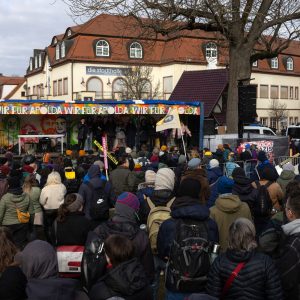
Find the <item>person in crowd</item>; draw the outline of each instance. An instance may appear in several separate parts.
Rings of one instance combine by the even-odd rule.
[[[175,184],[174,191],[176,192],[178,190],[180,183],[182,175],[183,175],[187,168],[187,162],[186,158],[184,154],[181,154],[178,159],[178,162],[176,168],[174,169],[175,177]]]
[[[65,185],[61,181],[61,177],[59,173],[53,170],[48,176],[47,180],[45,185],[41,191],[40,199],[40,203],[44,209],[44,221],[45,231],[46,237],[49,242],[51,241],[51,231],[52,225],[57,216],[57,212],[60,205],[64,202],[64,198],[67,191]]]
[[[227,157],[225,161],[224,156],[224,150],[225,150],[222,144],[219,144],[217,147],[217,148],[213,156],[218,160],[220,164],[223,164],[226,160],[227,162]]]
[[[139,228],[139,221],[138,212],[140,205],[138,198],[133,194],[129,192],[122,192],[118,197],[116,201],[114,214],[111,220],[101,224],[93,230],[98,236],[105,236],[107,237],[111,234],[117,234],[124,235],[133,241],[134,246],[135,250],[135,256],[139,258],[144,268],[150,283],[153,281],[154,275],[154,267],[153,258],[150,245],[149,240],[147,233],[143,230]]]
[[[108,237],[105,241],[104,246],[107,263],[108,272],[101,278],[98,281],[91,289],[89,293],[90,300],[101,300],[112,299],[113,297],[130,300],[138,300],[142,299],[147,300],[152,300],[152,291],[149,282],[142,265],[141,264],[134,254],[135,250],[132,241],[125,236],[113,234]]]
[[[176,237],[176,233],[178,228],[177,224],[181,222],[188,224],[200,225],[205,223],[207,232],[206,233],[209,242],[215,243],[219,243],[219,237],[217,224],[209,217],[209,209],[207,208],[205,200],[201,198],[202,188],[199,180],[189,177],[181,181],[176,199],[171,207],[171,218],[162,223],[159,229],[157,240],[157,245],[158,255],[163,261],[167,261],[169,257],[171,247]],[[166,299],[183,299],[193,292],[203,292],[203,284],[201,284],[196,280],[184,293],[169,280],[167,275],[166,281],[167,293]]]
[[[132,171],[133,171],[135,163],[133,158],[132,153],[133,152],[131,148],[130,147],[126,147],[125,150],[125,152],[127,155],[129,163],[129,170]]]
[[[148,158],[146,157],[145,152],[141,151],[138,154],[138,156],[136,160],[136,162],[142,166],[143,167],[144,167],[150,164],[150,162]]]
[[[207,170],[208,180],[209,184],[211,185],[215,183],[223,174],[223,173],[219,165],[219,161],[216,159],[211,159],[209,162]]]
[[[18,248],[23,248],[26,244],[28,242],[29,234],[31,230],[34,216],[34,212],[33,205],[29,198],[28,194],[24,193],[22,189],[21,183],[22,179],[22,173],[17,170],[12,170],[8,179],[8,189],[7,193],[3,196],[0,202],[0,225],[8,227],[11,230],[13,237],[15,243]],[[26,215],[24,219],[18,216],[22,213]]]
[[[211,159],[213,159],[213,155],[211,151],[207,148],[206,147],[203,151],[203,157],[202,161],[203,165],[204,165],[208,166]]]
[[[150,162],[153,163],[158,163],[159,161],[159,149],[156,147],[155,147],[152,152],[152,154],[150,158]]]
[[[32,174],[25,176],[24,182],[22,188],[23,188],[23,192],[27,194],[29,197],[33,207],[34,213],[33,230],[33,234],[32,238],[45,239],[44,233],[43,220],[43,213],[41,205],[39,201],[41,192],[41,190],[38,185],[38,183],[33,174]]]
[[[228,158],[225,164],[225,168],[226,174],[228,177],[232,178],[232,173],[235,168],[239,167],[239,166],[235,161],[235,156],[234,152],[230,152],[228,156]]]
[[[102,178],[101,170],[100,169],[99,165],[95,164],[91,165],[87,173],[83,179],[83,181],[81,185],[80,186],[78,193],[82,197],[84,205],[83,207],[83,211],[86,217],[86,218],[91,219],[90,211],[93,198],[93,194],[94,194],[96,189],[102,188],[104,190],[105,186],[105,182]]]
[[[80,150],[84,149],[86,140],[87,139],[88,131],[88,127],[85,122],[85,119],[81,117],[80,122],[78,125],[78,146]]]
[[[257,244],[255,238],[256,235],[254,225],[250,220],[243,218],[239,218],[230,225],[228,239],[228,247],[227,251],[216,258],[210,270],[206,289],[208,294],[217,298],[226,299],[252,299],[263,300],[268,299],[281,300],[283,299],[280,279],[277,271],[270,257],[257,251]],[[233,281],[228,282],[234,273]]]
[[[292,300],[300,299],[300,286],[299,282],[300,266],[300,189],[298,184],[298,188],[294,190],[289,197],[285,206],[285,211],[288,221],[289,222],[281,227],[285,235],[285,239],[280,248],[279,254],[276,260],[276,265],[279,271],[281,277],[281,281],[283,286],[284,294],[286,300]]]
[[[110,198],[112,203],[114,203],[117,198],[122,192],[126,191],[131,192],[135,192],[134,188],[136,185],[136,181],[135,176],[129,169],[129,162],[127,156],[128,155],[122,155],[118,160],[118,164],[117,168],[113,170],[110,174],[110,181],[111,189],[110,194],[111,194]]]
[[[10,169],[6,163],[7,163],[7,159],[3,158],[2,159],[0,158],[1,165],[0,168],[0,201],[2,197],[5,193],[6,193],[8,189],[8,185],[7,176],[9,175]]]
[[[270,162],[267,157],[266,152],[262,151],[259,151],[257,155],[258,163],[257,167],[257,171],[260,177],[265,168],[271,169],[275,172],[273,172],[276,181],[279,176],[273,164],[271,163]],[[253,178],[256,180],[257,180],[257,178]]]
[[[293,180],[294,180],[295,176],[295,168],[292,163],[288,162],[289,163],[284,164],[282,168],[283,169],[280,175],[277,180],[277,182],[280,186],[285,196],[286,191],[286,188],[287,184]]]
[[[14,260],[15,256],[18,250],[15,244],[14,245],[13,237],[10,230],[6,227],[2,226],[0,229],[0,286],[0,296],[1,300],[23,300],[27,299],[26,290],[27,279],[19,267]]]
[[[220,251],[224,252],[227,249],[228,233],[230,225],[237,219],[243,217],[252,220],[251,213],[248,204],[240,200],[239,196],[235,195],[231,193],[226,193],[224,194],[220,194],[216,201],[214,206],[210,208],[210,217],[217,223],[219,232],[220,247]]]
[[[56,221],[56,225],[53,226],[53,244],[57,246],[66,245],[85,245],[86,240],[88,233],[91,229],[91,224],[89,220],[85,217],[83,210],[83,206],[84,202],[82,196],[76,193],[66,195],[64,203],[59,207],[58,211],[58,215]]]
[[[241,201],[247,203],[249,207],[252,214],[253,216],[253,210],[254,204],[258,199],[258,193],[257,189],[255,189],[251,183],[251,180],[247,177],[246,176],[244,169],[240,167],[239,167],[235,169],[234,170],[232,174],[232,175],[234,183],[232,189],[232,193],[233,195],[237,195]]]
[[[229,144],[224,144],[223,147],[224,149],[223,154],[223,158],[226,163],[229,159],[229,155],[232,151],[232,149],[231,149]]]
[[[246,144],[245,147],[244,151],[242,153],[241,151],[240,158],[243,161],[251,160],[252,158],[251,146],[250,144]]]
[[[26,294],[27,292],[28,299],[36,300],[40,299],[47,300],[59,299],[60,300],[88,300],[88,298],[81,290],[79,281],[67,278],[58,278],[58,268],[57,255],[55,249],[50,244],[45,241],[38,240],[34,240],[27,245],[24,250],[16,255],[16,261],[20,263],[22,271],[23,271],[27,279]]]
[[[134,169],[132,173],[134,174],[135,178],[135,185],[133,189],[135,192],[138,190],[138,186],[143,183],[145,182],[145,167],[142,167],[142,165],[138,163],[136,165],[135,163]]]

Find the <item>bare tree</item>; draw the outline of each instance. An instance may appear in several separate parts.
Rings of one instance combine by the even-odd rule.
[[[165,35],[180,35],[181,32],[199,30],[199,29],[216,33],[216,37],[225,41],[229,50],[229,84],[227,110],[227,124],[228,132],[237,132],[238,116],[238,90],[237,85],[238,79],[248,83],[251,76],[252,63],[257,60],[275,57],[289,46],[290,41],[299,37],[300,0],[294,0],[100,0],[64,0],[69,6],[72,14],[76,17],[86,16],[91,17],[101,13],[108,13],[133,16],[144,27],[154,29],[155,32]]]
[[[124,76],[120,78],[120,82],[119,91],[122,95],[122,99],[148,99],[146,98],[158,99],[160,96],[160,90],[159,92],[160,85],[159,81],[154,87],[154,83],[152,75],[153,68],[148,66],[136,66],[132,67],[128,66],[124,72]]]
[[[279,129],[279,125],[280,121],[284,121],[288,116],[287,104],[281,102],[277,99],[272,99],[269,108],[269,115],[270,117],[275,119],[276,124],[276,128]]]

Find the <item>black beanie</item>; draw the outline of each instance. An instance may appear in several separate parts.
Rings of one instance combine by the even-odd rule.
[[[200,197],[201,189],[201,185],[199,181],[193,178],[187,178],[181,181],[178,192],[178,196],[182,197],[183,196],[188,196],[192,198],[196,199]]]
[[[9,188],[11,189],[20,188],[21,186],[21,178],[18,176],[14,176],[12,177],[8,177],[7,179]]]
[[[246,175],[244,169],[240,167],[236,168],[235,168],[232,173],[232,178],[234,179],[238,177],[245,177]]]

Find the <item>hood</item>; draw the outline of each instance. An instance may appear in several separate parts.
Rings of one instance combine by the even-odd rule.
[[[128,222],[119,222],[112,220],[113,221],[108,221],[104,230],[110,234],[119,234],[126,236],[128,239],[133,240],[136,236],[139,230],[139,228],[136,224]],[[100,224],[100,227],[98,228],[102,229]],[[97,230],[94,231],[97,233]]]
[[[290,181],[294,179],[295,175],[295,173],[293,171],[283,170],[280,175],[279,178],[280,179],[284,180],[288,180]]]
[[[239,210],[242,203],[237,195],[229,194],[223,194],[218,197],[215,204],[218,209],[226,213],[234,213],[238,211]]]
[[[112,270],[104,277],[104,281],[107,286],[113,287],[114,291],[124,296],[131,296],[135,294],[143,289],[148,285],[148,281],[144,270],[142,266],[136,258],[135,258],[121,264]]]
[[[17,204],[23,202],[28,195],[21,190],[23,192],[19,193],[15,192],[15,193],[11,190],[9,190],[7,194],[10,195],[10,201],[15,203]]]
[[[208,176],[210,176],[210,172],[214,174],[215,176],[220,177],[223,175],[222,170],[221,171],[220,167],[216,167],[208,170]]]
[[[232,187],[232,193],[236,195],[246,195],[250,194],[253,190],[254,189],[252,185],[251,184],[251,180],[246,177],[241,177],[239,176],[234,179],[233,189]]]
[[[172,206],[171,217],[176,218],[187,218],[189,219],[203,221],[209,218],[209,214],[210,214],[209,210],[206,206],[199,204],[192,204],[184,206],[176,206],[177,198]],[[196,199],[199,201],[201,200]]]
[[[157,206],[162,205],[164,205],[170,200],[174,197],[174,195],[173,191],[169,190],[153,190],[153,191],[150,198],[153,203]]]
[[[282,227],[283,230],[286,235],[292,235],[298,233],[300,233],[300,219],[297,219],[284,225]]]
[[[101,175],[101,171],[99,166],[97,165],[91,165],[91,166],[88,171],[87,174],[89,177],[91,179],[95,177],[99,177]]]
[[[226,255],[229,260],[237,263],[245,261],[247,262],[248,261],[251,259],[255,252],[255,250],[249,251],[240,251],[228,249],[224,255]]]

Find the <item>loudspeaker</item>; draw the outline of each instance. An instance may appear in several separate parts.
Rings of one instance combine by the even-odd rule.
[[[240,85],[238,88],[238,93],[239,99],[238,103],[239,119],[243,121],[243,123],[250,123],[254,122],[254,121],[257,116],[256,111],[257,89],[257,85]]]
[[[203,132],[204,130],[204,135],[212,135],[216,134],[215,125],[215,120],[213,119],[204,119],[204,127]]]

